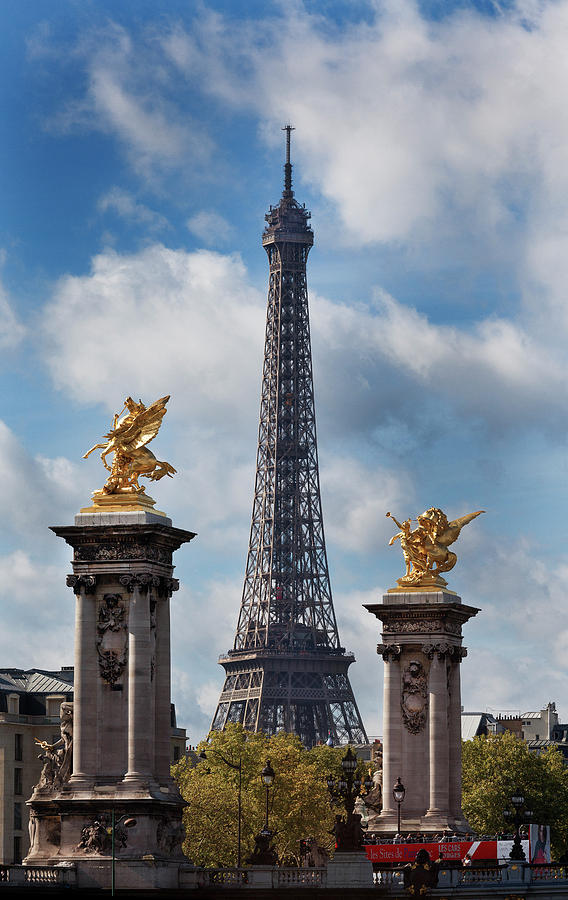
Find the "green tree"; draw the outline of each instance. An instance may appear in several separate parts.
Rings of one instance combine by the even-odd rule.
[[[217,751],[234,764],[242,760],[242,857],[243,863],[253,850],[255,836],[264,824],[266,791],[260,775],[268,758],[275,772],[275,779],[269,791],[269,827],[276,833],[274,842],[280,859],[298,860],[299,839],[314,837],[321,846],[331,849],[334,841],[330,833],[337,810],[331,807],[325,777],[330,773],[337,777],[341,772],[341,760],[346,750],[319,746],[307,751],[296,735],[282,732],[272,737],[259,733],[245,732],[241,725],[229,725],[224,732],[211,732],[208,742],[202,741],[197,749],[207,751],[206,760],[194,766],[189,759],[180,760],[171,770],[188,805],[184,813],[186,832],[184,851],[197,864],[206,866],[237,865],[237,815],[238,771],[228,767],[216,753],[208,751]]]
[[[557,859],[565,850],[568,843],[568,771],[560,751],[554,747],[547,748],[541,755],[531,752],[525,742],[509,732],[498,735],[482,736],[462,742],[463,790],[462,806],[465,816],[476,833],[495,833],[510,829],[503,816],[503,811],[511,808],[511,797],[518,790],[522,792],[534,814],[534,823],[551,825],[552,855]]]

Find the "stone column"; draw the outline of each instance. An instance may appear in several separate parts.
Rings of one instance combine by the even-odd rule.
[[[455,817],[458,827],[463,819],[461,804],[462,794],[461,741],[461,660],[467,655],[467,649],[455,646],[453,650],[449,683],[450,695],[448,715],[449,719],[449,771],[450,775],[449,792],[449,806],[450,814]]]
[[[402,754],[401,749],[401,672],[400,663],[401,647],[396,644],[378,644],[377,651],[384,659],[383,739],[383,768],[382,791],[383,808],[381,814],[381,820],[393,818],[396,822],[397,812],[392,794],[392,789],[398,777],[404,778],[401,769]]]
[[[170,744],[171,722],[170,706],[171,686],[170,631],[170,602],[171,592],[179,589],[179,582],[175,579],[163,579],[163,596],[158,599],[156,610],[156,648],[155,677],[155,770],[156,778],[160,784],[168,783],[171,779],[170,772],[170,763],[171,755]]]
[[[448,772],[449,754],[446,659],[446,647],[439,645],[431,648],[424,648],[424,652],[431,657],[431,663],[429,677],[429,775],[430,779],[429,806],[426,817],[447,817],[449,798],[449,776]]]
[[[153,576],[144,575],[122,576],[120,580],[131,594],[129,608],[128,675],[128,769],[123,781],[148,783],[151,778],[154,758],[154,724],[150,714],[151,706],[151,657],[149,589]]]
[[[97,728],[98,670],[96,652],[96,601],[95,597],[96,577],[92,575],[70,575],[67,579],[67,586],[72,587],[76,597],[75,630],[74,688],[73,759],[73,772],[71,780],[78,788],[82,783],[86,786],[91,785],[95,779],[97,768],[97,751],[98,743]]]

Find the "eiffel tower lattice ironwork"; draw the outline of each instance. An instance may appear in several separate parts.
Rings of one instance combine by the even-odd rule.
[[[268,211],[262,241],[269,259],[269,284],[256,477],[248,557],[234,648],[219,659],[227,675],[211,728],[221,730],[230,722],[241,722],[246,729],[271,734],[283,729],[297,734],[307,747],[331,737],[335,743],[360,743],[368,741],[348,677],[348,669],[355,658],[341,647],[332,599],[323,527],[318,464],[306,271],[307,256],[314,241],[309,212],[294,199],[290,158],[290,126],[286,126],[286,154],[284,188],[279,204]]]

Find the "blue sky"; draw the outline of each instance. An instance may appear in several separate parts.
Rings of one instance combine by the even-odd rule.
[[[282,192],[283,123],[293,122],[294,189],[311,210],[316,242],[308,265],[324,518],[337,617],[343,642],[359,659],[350,674],[369,734],[380,734],[381,665],[375,653],[377,626],[360,604],[376,600],[403,572],[400,552],[387,546],[392,532],[385,511],[406,517],[435,504],[454,517],[482,507],[488,512],[463,532],[449,585],[482,612],[467,626],[462,698],[469,709],[536,709],[554,699],[565,719],[568,634],[564,602],[568,568],[565,540],[568,229],[567,0],[502,2],[253,2],[48,2],[2,3],[0,38],[0,350],[0,471],[4,488],[0,550],[3,665],[53,667],[72,663],[73,597],[65,585],[70,556],[47,526],[68,523],[105,477],[95,454],[86,463],[80,457],[104,433],[127,393],[151,401],[168,392],[173,396],[155,450],[179,470],[175,480],[153,487],[158,506],[199,537],[176,556],[182,588],[173,601],[174,695],[180,720],[194,742],[206,732],[223,679],[216,657],[231,646],[238,613],[251,512],[267,280],[266,258],[260,242],[265,212]]]

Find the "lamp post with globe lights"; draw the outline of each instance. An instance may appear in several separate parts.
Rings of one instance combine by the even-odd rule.
[[[336,820],[337,851],[342,852],[354,852],[360,850],[362,842],[362,834],[360,822],[354,816],[354,811],[356,799],[361,793],[361,788],[364,787],[365,793],[369,793],[373,786],[373,782],[368,774],[363,783],[360,778],[356,776],[357,758],[350,747],[341,762],[342,770],[342,776],[337,780],[331,775],[327,776],[327,785],[332,801],[342,801],[347,814],[345,822],[338,821],[340,816]]]
[[[272,833],[269,827],[269,790],[275,778],[275,773],[268,759],[266,764],[260,775],[263,783],[266,789],[265,822],[261,830],[255,837],[255,846],[252,854],[247,861],[249,865],[257,865],[274,866],[277,862],[277,852],[271,844]]]
[[[520,826],[529,823],[533,817],[533,812],[528,807],[528,802],[522,793],[517,790],[511,798],[512,810],[505,810],[503,814],[506,821],[514,826],[514,834],[513,845],[509,855],[510,859],[516,861],[526,861],[526,857],[522,845],[520,834]]]

